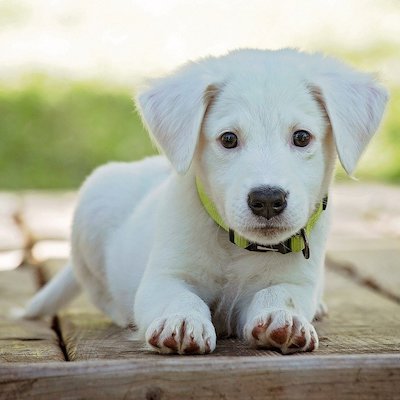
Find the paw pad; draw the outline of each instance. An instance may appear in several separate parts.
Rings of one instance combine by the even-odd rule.
[[[151,324],[146,333],[146,338],[149,345],[158,352],[168,354],[172,353],[185,354],[203,354],[212,352],[215,347],[216,337],[215,330],[210,321],[190,317],[172,316],[170,317],[156,320]]]
[[[314,328],[305,318],[299,315],[293,315],[289,312],[285,310],[274,310],[258,317],[253,320],[254,322],[246,324],[244,330],[244,334],[249,343],[255,347],[278,349],[284,354],[302,351],[312,351],[318,347],[318,338]]]

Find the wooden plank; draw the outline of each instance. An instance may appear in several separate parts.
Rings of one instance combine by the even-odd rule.
[[[159,355],[147,349],[143,341],[135,339],[135,332],[117,327],[107,318],[100,315],[92,314],[77,314],[65,313],[59,317],[61,330],[63,334],[63,338],[70,361],[93,360],[106,360],[129,359],[135,362],[152,359],[159,360]],[[256,357],[273,355],[278,356],[282,356],[274,351],[253,349],[236,339],[225,339],[218,341],[217,350],[207,357],[214,358],[224,356],[240,357],[247,356],[252,356]]]
[[[16,218],[15,218],[20,210],[21,199],[18,195],[2,192],[0,195],[0,252],[4,252],[9,251],[23,249],[25,244],[23,233],[16,222]],[[2,266],[0,263],[0,271]]]
[[[58,338],[56,334],[51,328],[51,322],[49,319],[40,321],[34,321],[18,320],[11,317],[11,311],[16,308],[23,307],[36,290],[36,283],[32,268],[24,268],[0,273],[0,363],[29,362],[58,361],[66,360],[60,348]]]
[[[12,270],[16,268],[22,264],[24,259],[25,254],[25,250],[21,249],[20,250],[16,250],[0,251],[0,271]]]
[[[400,258],[400,187],[376,185],[359,185],[355,184],[350,186],[346,185],[335,185],[332,198],[334,215],[332,230],[328,243],[328,263],[332,270],[340,272],[347,279],[369,288],[369,293],[375,292],[375,296],[369,297],[354,295],[346,296],[353,306],[352,319],[354,340],[359,339],[358,348],[364,347],[367,352],[369,347],[380,348],[392,348],[395,353],[399,353],[398,326],[396,310],[391,307],[382,307],[381,314],[376,318],[379,311],[376,307],[376,295],[400,303],[400,270],[397,263]],[[341,309],[351,313],[346,303],[336,306],[343,295],[339,287],[337,293],[332,295],[330,302],[331,314]],[[335,320],[331,318],[321,328],[320,333],[325,334],[331,329],[328,325]],[[339,338],[346,325],[344,320],[335,330]],[[342,345],[348,347],[352,351],[355,347],[345,340]],[[379,203],[374,199],[379,192]],[[336,315],[334,319],[340,320],[340,315]],[[393,331],[391,323],[392,318],[395,329]],[[368,309],[374,310],[371,314]]]
[[[381,239],[376,241],[364,241],[350,240],[346,247],[344,246],[329,254],[330,263],[338,269],[347,271],[347,273],[357,279],[363,284],[373,287],[390,297],[400,302],[400,270],[399,266],[400,254],[400,240],[385,240]]]
[[[55,194],[52,192],[25,192],[22,198],[23,202],[21,218],[25,226],[34,240],[34,241],[45,240],[65,240],[69,238],[70,234],[70,227],[72,220],[72,216],[76,201],[76,192],[62,192]]]
[[[6,369],[0,367],[0,398],[39,399],[47,398],[68,399],[86,398],[107,399],[150,399],[154,400],[183,399],[308,399],[352,399],[356,400],[377,399],[388,399],[395,400],[400,398],[400,358],[394,355],[328,356],[318,356],[310,357],[303,355],[276,358],[262,357],[242,357],[235,359],[228,357],[212,358],[208,356],[188,357],[163,357],[135,362],[130,360],[43,364],[37,365],[34,369],[29,365],[12,366]]]
[[[368,239],[377,240],[391,238],[395,238],[400,239],[400,186],[370,183],[353,182],[349,184],[335,184],[332,189],[329,201],[332,205],[333,216],[332,221],[332,226],[330,239],[344,243],[348,239],[358,238],[364,240]],[[379,201],[376,200],[378,194]]]
[[[361,184],[355,182],[351,184],[338,184],[334,185],[331,196],[333,213],[333,222],[328,244],[328,251],[329,259],[340,269],[344,269],[355,279],[379,290],[390,298],[400,301],[400,270],[397,265],[400,255],[400,187],[377,184]],[[379,193],[379,202],[376,201],[376,193]]]
[[[400,358],[400,305],[384,297],[378,293],[364,286],[357,284],[348,277],[339,275],[333,269],[328,267],[326,277],[326,300],[329,310],[329,316],[321,322],[315,324],[320,338],[320,348],[317,354],[329,354],[396,353]]]
[[[31,250],[31,256],[37,266],[48,262],[57,261],[64,263],[65,259],[69,257],[71,251],[69,242],[65,240],[42,240],[34,243]]]

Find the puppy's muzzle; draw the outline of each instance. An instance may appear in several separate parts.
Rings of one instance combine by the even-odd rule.
[[[252,211],[255,215],[264,217],[268,220],[283,212],[287,205],[287,201],[286,200],[288,193],[282,189],[278,187],[263,186],[254,189],[249,193],[248,198],[248,205]]]

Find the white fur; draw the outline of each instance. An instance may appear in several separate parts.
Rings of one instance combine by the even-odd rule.
[[[208,58],[185,66],[170,76],[152,81],[138,98],[138,107],[155,141],[170,161],[161,156],[133,163],[115,163],[101,167],[92,174],[82,187],[73,225],[71,261],[78,281],[85,287],[94,303],[122,327],[135,323],[141,334],[154,349],[161,352],[183,352],[205,353],[215,349],[216,335],[241,335],[250,345],[280,348],[283,353],[310,350],[318,346],[318,338],[311,322],[322,303],[324,251],[329,219],[329,209],[321,215],[310,237],[311,258],[307,261],[301,253],[282,254],[249,252],[230,243],[226,232],[215,224],[200,203],[195,186],[195,176],[199,177],[226,223],[244,237],[262,244],[278,243],[299,231],[307,222],[315,207],[328,192],[337,152],[346,170],[351,174],[361,154],[379,124],[387,98],[386,92],[368,75],[356,72],[332,59],[290,50],[274,51],[240,50],[219,58]],[[247,204],[248,193],[253,188],[264,185],[278,186],[289,192],[287,209],[269,221],[252,214]],[[61,289],[61,278],[56,278],[33,299],[26,313],[30,318],[56,312],[62,301],[75,295],[77,284],[71,285],[69,273],[62,272],[70,283]],[[309,146],[300,149],[292,144],[292,133],[300,128],[312,133],[313,139]],[[236,149],[223,148],[218,139],[224,131],[234,131],[240,139]],[[296,342],[302,336],[305,343]]]

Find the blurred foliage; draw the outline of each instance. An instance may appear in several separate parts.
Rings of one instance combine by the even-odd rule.
[[[69,83],[58,82],[41,77],[37,77],[18,88],[0,88],[0,189],[41,188],[74,188],[80,185],[83,179],[98,165],[111,160],[133,160],[154,153],[153,147],[134,108],[131,93],[93,83]]]
[[[37,76],[16,87],[2,85],[0,92],[0,189],[54,189],[75,188],[79,186],[84,178],[98,165],[113,160],[135,160],[147,155],[154,154],[155,150],[150,141],[134,108],[132,94],[122,88],[108,87],[103,83],[73,83]],[[391,99],[381,131],[373,141],[364,157],[356,174],[357,178],[389,181],[400,183],[400,88],[391,88]],[[338,178],[345,179],[344,170],[338,169]]]

